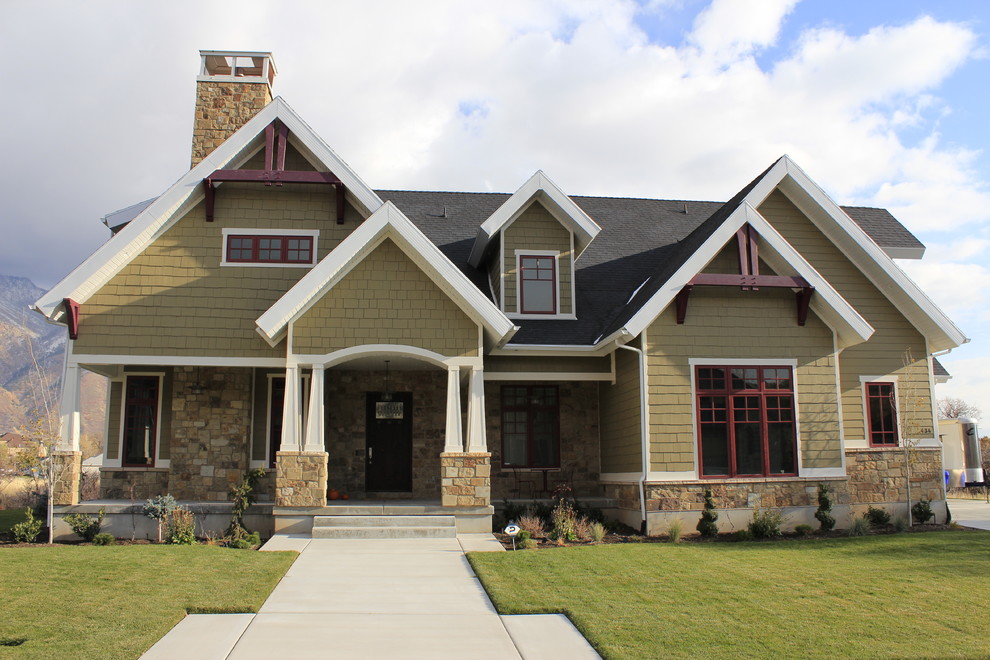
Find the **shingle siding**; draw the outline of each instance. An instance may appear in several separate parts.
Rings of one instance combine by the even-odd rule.
[[[572,261],[570,232],[562,225],[538,202],[534,202],[510,225],[504,231],[504,252],[503,257],[505,311],[511,313],[519,312],[517,298],[517,250],[554,250],[559,252],[557,263],[557,284],[560,302],[558,313],[563,314],[573,313],[571,294]]]

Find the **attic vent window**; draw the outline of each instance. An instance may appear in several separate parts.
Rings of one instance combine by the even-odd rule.
[[[224,231],[224,250],[223,265],[230,266],[298,266],[309,267],[315,264],[317,231],[295,231],[291,233],[283,231],[268,232],[232,229]]]

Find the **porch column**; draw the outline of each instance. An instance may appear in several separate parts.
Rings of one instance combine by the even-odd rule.
[[[60,428],[57,449],[61,451],[80,451],[80,395],[81,369],[77,364],[72,364],[67,362],[65,367],[60,405]]]
[[[468,445],[467,452],[472,453],[483,453],[488,451],[487,445],[484,394],[484,373],[482,367],[472,367],[469,382],[468,423],[467,425]]]
[[[463,452],[462,424],[460,396],[460,367],[448,367],[448,382],[446,428],[444,453]]]
[[[301,393],[300,375],[298,366],[287,366],[286,370],[282,425],[282,433],[280,451],[300,451],[300,431],[299,427],[301,407],[300,403]]]
[[[308,413],[303,451],[308,452],[325,452],[324,437],[325,418],[324,403],[324,387],[325,367],[314,365],[310,381],[310,394],[308,406]]]

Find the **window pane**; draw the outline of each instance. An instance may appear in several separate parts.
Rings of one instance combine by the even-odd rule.
[[[557,432],[556,428],[557,420],[556,412],[544,411],[534,412],[533,423],[533,453],[531,465],[539,467],[549,467],[558,465],[557,448]]]
[[[158,403],[158,378],[153,376],[133,376],[127,378],[125,394],[123,441],[123,465],[154,465]]]
[[[705,476],[729,476],[728,426],[724,424],[703,424],[701,428],[702,444],[702,471]]]
[[[752,475],[763,474],[763,453],[762,440],[760,434],[760,423],[737,423],[734,425],[736,456],[736,474],[745,475]]]
[[[736,390],[753,389],[759,389],[758,370],[755,368],[740,368],[736,369],[732,369],[732,389]]]
[[[522,289],[523,303],[522,311],[526,313],[552,313],[555,311],[554,288],[552,280],[524,280]]]
[[[781,423],[777,424],[768,424],[768,444],[769,474],[792,474],[796,473],[794,438],[794,428],[792,423]]]
[[[703,390],[725,390],[725,369],[721,368],[698,368],[698,389]]]

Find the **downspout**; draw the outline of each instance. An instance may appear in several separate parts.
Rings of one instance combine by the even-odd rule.
[[[641,434],[642,473],[638,482],[641,513],[641,532],[645,534],[647,530],[647,522],[645,488],[645,483],[649,473],[649,431],[647,418],[648,410],[648,393],[646,379],[645,354],[642,348],[637,348],[622,344],[617,344],[617,347],[638,353],[639,359],[640,401],[641,414],[640,418]]]

